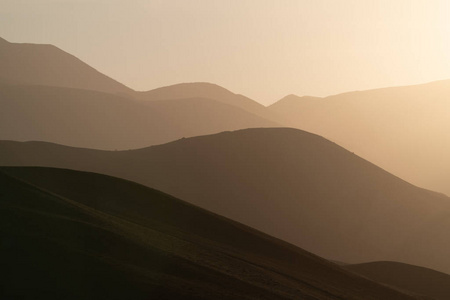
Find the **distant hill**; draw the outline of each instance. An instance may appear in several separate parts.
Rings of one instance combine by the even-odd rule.
[[[354,265],[347,265],[345,268],[367,277],[372,280],[386,284],[404,290],[431,297],[438,300],[445,300],[450,299],[450,275],[425,268],[396,262],[373,262],[369,263],[366,263]]]
[[[259,103],[249,98],[239,94],[236,94],[222,87],[215,84],[203,82],[196,82],[192,83],[183,83],[159,88],[145,92],[139,92],[134,95],[139,99],[150,101],[163,100],[168,100],[188,98],[199,98],[212,99],[222,103],[235,106],[257,115],[273,121],[279,121],[279,120],[276,114],[266,109],[266,107]]]
[[[242,225],[213,214],[157,191],[123,180],[96,174],[57,169],[33,168],[1,168],[0,173],[0,215],[2,282],[1,297],[7,299],[62,298],[67,299],[301,299],[387,299],[398,300],[419,299],[355,275],[303,250]]]
[[[299,130],[282,128],[250,129],[185,139],[158,146],[128,151],[98,151],[65,147],[46,143],[26,143],[0,142],[0,165],[25,165],[60,167],[102,173],[131,180],[166,192],[189,202],[287,241],[328,259],[352,263],[383,260],[397,261],[424,266],[446,272],[450,271],[450,260],[448,256],[450,223],[450,199],[442,195],[418,188],[394,176],[322,137]]]
[[[138,148],[164,143],[181,138],[221,132],[222,131],[256,127],[275,127],[280,126],[274,113],[269,111],[262,105],[244,96],[235,94],[217,85],[206,83],[185,83],[161,88],[146,92],[137,92],[100,73],[77,58],[51,45],[9,43],[1,38],[0,43],[0,139],[23,141],[37,140],[73,146],[112,150]]]
[[[128,97],[93,91],[55,87],[0,84],[0,139],[22,141],[39,140],[73,146],[109,150],[139,148],[164,143],[181,138],[252,127],[273,127],[279,124],[248,112],[235,106],[225,104],[211,99],[195,98],[145,102]]]
[[[445,80],[419,85],[387,88],[346,93],[324,98],[288,96],[269,107],[271,111],[278,113],[285,124],[324,136],[329,139],[413,184],[450,195],[450,185],[448,181],[450,177],[450,80]]]
[[[34,44],[10,43],[3,39],[0,39],[0,77],[12,81],[23,84],[34,85],[40,85],[64,87],[99,91],[113,93],[129,93],[133,90],[101,73],[72,55],[52,45]]]

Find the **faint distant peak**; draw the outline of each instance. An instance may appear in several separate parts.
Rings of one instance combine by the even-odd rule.
[[[322,99],[323,98],[311,96],[298,96],[294,94],[290,94],[277,101],[271,105],[269,106],[271,107],[280,106],[278,105],[296,104],[305,103]]]
[[[265,107],[261,104],[247,97],[233,92],[216,84],[207,82],[191,82],[189,83],[180,83],[158,88],[145,92],[140,92],[140,98],[147,100],[171,100],[176,99],[199,98],[204,98],[218,101],[227,104],[239,107],[256,114],[264,115],[265,111]]]
[[[146,92],[149,93],[157,93],[165,91],[181,90],[185,91],[189,91],[194,92],[192,91],[210,92],[214,92],[227,93],[234,94],[229,90],[216,84],[208,82],[187,82],[185,83],[180,83],[166,86],[157,88]]]

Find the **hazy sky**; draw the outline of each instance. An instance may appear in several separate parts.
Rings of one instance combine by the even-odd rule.
[[[213,82],[266,104],[273,102],[288,94],[323,96],[353,90],[418,83],[450,78],[450,0],[224,0],[220,1],[208,0],[121,0],[0,0],[0,36],[12,42],[51,43],[75,55],[100,71],[137,90],[146,90],[175,83],[201,81]]]

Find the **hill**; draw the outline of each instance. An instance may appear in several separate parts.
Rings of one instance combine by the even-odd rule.
[[[234,106],[222,103],[209,99],[195,98],[145,102],[128,97],[94,91],[56,87],[15,85],[11,84],[0,84],[0,139],[23,141],[38,140],[73,146],[108,150],[138,148],[164,143],[180,138],[251,127],[271,127],[279,125],[275,123]]]
[[[386,88],[373,90],[345,93],[324,98],[288,96],[269,107],[271,111],[278,113],[285,124],[324,136],[394,174],[416,185],[450,195],[450,186],[447,181],[450,176],[450,135],[448,130],[450,117],[450,80],[445,80],[419,85]]]
[[[450,275],[425,268],[411,265],[394,262],[372,262],[370,263],[366,263],[354,265],[348,265],[344,268],[355,272],[375,281],[382,283],[404,290],[431,297],[438,300],[445,300],[450,299]]]
[[[63,297],[67,299],[241,299],[391,299],[418,299],[354,275],[333,264],[293,246],[154,190],[127,181],[96,174],[57,169],[33,168],[1,168],[0,173],[0,228],[2,239],[0,260],[2,264],[2,298],[34,299],[39,298],[55,299]]]
[[[74,56],[52,45],[17,43],[11,43],[1,38],[0,43],[0,78],[28,85],[40,85],[64,87],[99,91],[113,93],[128,93],[133,91],[122,84],[99,72]]]
[[[130,151],[98,151],[65,147],[46,143],[26,143],[0,142],[0,165],[25,165],[60,167],[96,172],[123,178],[156,188],[194,204],[287,241],[328,259],[350,263],[383,260],[397,261],[424,266],[446,272],[450,271],[448,232],[450,228],[450,199],[442,195],[418,188],[396,177],[322,137],[299,130],[282,128],[250,129],[185,139],[162,145]]]

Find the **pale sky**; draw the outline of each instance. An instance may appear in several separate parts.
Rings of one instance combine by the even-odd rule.
[[[24,42],[53,44],[74,55],[104,73],[136,90],[146,90],[182,82],[206,81],[215,83],[265,104],[269,104],[288,94],[323,96],[349,91],[391,86],[414,84],[450,78],[450,1],[446,0],[188,0],[13,0],[0,0],[0,36],[12,42]]]

